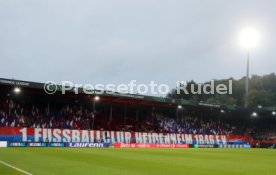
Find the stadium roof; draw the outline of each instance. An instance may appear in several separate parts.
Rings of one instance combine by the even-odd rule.
[[[85,101],[91,101],[92,97],[96,95],[101,96],[101,102],[106,103],[121,104],[125,104],[130,105],[135,104],[153,106],[176,107],[179,105],[188,106],[193,106],[191,107],[199,106],[213,108],[222,108],[231,111],[238,109],[236,106],[226,105],[214,104],[210,104],[203,102],[196,103],[188,100],[180,99],[173,99],[162,97],[158,97],[145,95],[135,94],[126,94],[115,92],[117,93],[112,93],[105,91],[101,94],[96,90],[92,90],[89,94],[85,94],[83,88],[78,88],[78,94],[75,94],[74,89],[67,91],[65,96],[61,94],[62,85],[56,85],[57,90],[55,94],[50,95],[46,93],[44,89],[49,84],[45,83],[32,82],[26,81],[0,78],[0,89],[4,89],[8,90],[12,87],[19,87],[24,88],[27,92],[31,93],[42,94],[53,97],[63,97],[72,98],[77,97],[77,99],[82,99]],[[275,110],[271,108],[263,108],[263,110]]]
[[[203,103],[195,104],[188,100],[178,99],[173,99],[162,97],[158,97],[145,95],[135,94],[126,94],[115,92],[117,93],[112,93],[105,91],[101,94],[96,90],[92,90],[89,94],[85,94],[83,88],[78,88],[78,94],[75,94],[74,88],[73,90],[66,91],[66,96],[62,95],[61,91],[62,87],[60,84],[56,86],[57,90],[54,94],[50,95],[45,92],[45,87],[50,84],[46,83],[41,83],[25,81],[20,80],[8,79],[0,78],[0,89],[6,89],[6,91],[10,90],[10,87],[19,87],[24,88],[26,92],[34,94],[34,93],[48,95],[54,97],[67,97],[72,98],[77,97],[78,99],[82,98],[84,100],[91,100],[96,95],[101,96],[101,102],[112,103],[117,104],[115,103],[122,104],[136,104],[153,106],[157,106],[176,107],[179,105],[188,106],[205,106],[209,107],[220,108],[222,105],[215,105],[207,104]]]
[[[24,91],[34,94],[42,94],[53,97],[58,97],[71,98],[78,97],[75,99],[81,99],[85,101],[91,100],[95,95],[97,95],[101,96],[101,102],[112,103],[117,104],[115,103],[122,104],[135,104],[155,106],[167,106],[167,107],[171,106],[173,107],[179,105],[177,102],[171,99],[160,97],[149,96],[137,94],[132,94],[112,93],[105,91],[101,94],[99,94],[99,91],[95,90],[90,91],[89,94],[84,93],[84,89],[82,88],[78,88],[78,93],[76,94],[73,87],[73,90],[66,91],[66,95],[62,95],[61,91],[62,87],[61,85],[56,85],[57,91],[53,94],[47,94],[45,90],[45,89],[48,84],[46,83],[41,83],[33,82],[18,80],[10,79],[6,79],[0,78],[0,89],[7,91],[10,90],[10,87],[17,87],[24,88]]]

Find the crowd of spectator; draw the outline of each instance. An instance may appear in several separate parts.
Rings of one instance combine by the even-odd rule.
[[[6,100],[1,102],[0,115],[0,126],[5,127],[22,127],[45,128],[77,129],[110,129],[98,122],[94,128],[94,112],[79,105],[62,105],[62,106],[50,109],[48,105],[25,105],[11,101]],[[137,121],[138,127],[128,123],[122,122],[118,120],[110,123],[116,126],[111,129],[121,130],[153,132],[182,133],[193,134],[231,135],[236,133],[236,129],[228,124],[226,124],[210,117],[202,118],[195,116],[185,116],[178,120],[164,116],[161,114],[154,116],[154,120]],[[108,123],[104,121],[103,123]]]
[[[256,133],[255,137],[253,137],[257,140],[259,140],[263,141],[261,140],[272,141],[276,141],[276,133],[275,131],[267,130],[268,131],[264,131]]]
[[[9,127],[22,127],[45,128],[57,128],[66,129],[64,128],[71,129],[90,129],[92,124],[93,113],[87,111],[89,110],[84,110],[80,107],[69,107],[69,105],[62,107],[58,110],[50,111],[49,107],[45,106],[36,105],[28,106],[24,106],[20,104],[16,103],[12,101],[6,101],[2,102],[2,107],[8,105],[5,111],[5,108],[0,108],[0,126]]]
[[[198,116],[185,116],[185,117],[178,120],[173,119],[160,116],[158,116],[157,119],[161,129],[166,132],[183,133],[196,134],[200,134],[221,135],[229,135],[233,133],[233,129],[229,124],[225,124],[219,121],[215,121],[214,119],[210,118],[209,117],[205,119],[197,117]]]

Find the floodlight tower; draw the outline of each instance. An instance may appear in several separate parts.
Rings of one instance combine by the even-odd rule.
[[[247,51],[247,64],[246,73],[245,88],[245,92],[244,107],[247,108],[248,106],[248,102],[249,84],[249,70],[250,54],[250,50],[256,47],[258,40],[258,32],[256,30],[248,28],[243,31],[242,32],[240,37],[241,41],[241,44],[243,48]]]

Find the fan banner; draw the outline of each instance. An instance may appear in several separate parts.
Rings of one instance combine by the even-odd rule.
[[[230,143],[243,144],[248,143],[252,140],[250,136],[237,136],[215,135],[193,134],[158,133],[146,132],[137,132],[115,131],[92,130],[60,129],[25,128],[9,127],[0,127],[0,141],[19,142],[63,142],[67,143],[71,142],[102,143],[144,143],[177,144],[225,144]]]

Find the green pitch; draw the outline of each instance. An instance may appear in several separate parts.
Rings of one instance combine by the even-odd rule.
[[[180,175],[184,174],[191,175],[203,175],[205,174],[212,175],[276,175],[276,150],[260,149],[113,149],[91,148],[0,148],[0,161],[4,162],[34,175],[89,175],[146,175]],[[0,175],[13,175],[22,174],[19,171],[0,163]]]

